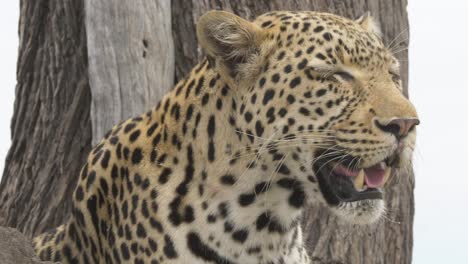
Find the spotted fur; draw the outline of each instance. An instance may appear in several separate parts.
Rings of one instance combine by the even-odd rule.
[[[318,151],[338,147],[357,158],[361,166],[368,166],[388,156],[398,148],[396,136],[376,127],[375,122],[395,117],[416,117],[415,109],[402,95],[397,61],[384,46],[370,16],[354,21],[331,14],[310,12],[271,12],[249,22],[227,12],[213,11],[203,16],[198,23],[197,34],[201,45],[207,53],[207,59],[196,65],[187,77],[176,85],[154,109],[142,115],[125,121],[113,128],[91,152],[82,170],[73,197],[73,212],[68,222],[55,230],[34,238],[35,247],[41,259],[75,263],[231,263],[248,264],[311,263],[304,246],[299,222],[304,206],[311,203],[323,203],[346,218],[360,222],[369,222],[378,217],[384,201],[333,205],[326,201],[318,183],[313,163]],[[410,154],[414,138],[412,131],[399,145]]]

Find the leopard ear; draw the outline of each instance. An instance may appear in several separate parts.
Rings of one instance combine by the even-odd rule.
[[[360,26],[366,30],[375,34],[380,37],[382,36],[380,25],[371,15],[369,11],[366,11],[362,16],[355,20],[355,22],[359,24]]]
[[[235,71],[237,64],[249,61],[249,59],[259,52],[260,47],[265,35],[261,28],[254,24],[231,13],[222,11],[210,11],[202,16],[199,20],[197,26],[197,34],[198,40],[201,46],[206,52],[208,56],[217,59],[219,58],[230,69]]]

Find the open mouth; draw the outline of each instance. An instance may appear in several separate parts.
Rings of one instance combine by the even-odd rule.
[[[353,169],[357,166],[348,160],[356,160],[351,158],[338,162],[332,162],[333,158],[328,158],[328,160],[320,160],[314,163],[314,169],[316,173],[321,192],[328,204],[333,205],[338,205],[344,202],[351,202],[374,199],[383,199],[382,188],[388,180],[390,176],[392,168],[392,164],[396,157],[390,157],[369,167]]]

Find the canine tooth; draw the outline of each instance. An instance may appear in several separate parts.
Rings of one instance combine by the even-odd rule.
[[[358,176],[355,178],[354,182],[354,186],[356,190],[362,190],[364,185],[365,172],[362,168],[359,172]]]
[[[384,178],[382,186],[384,186],[386,182],[387,182],[390,177],[390,176],[392,169],[391,167],[387,167],[385,171]]]

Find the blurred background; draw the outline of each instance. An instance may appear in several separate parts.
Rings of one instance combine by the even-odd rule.
[[[421,264],[434,263],[468,263],[468,195],[467,197],[468,171],[463,166],[468,163],[467,158],[468,141],[466,137],[468,130],[468,77],[467,69],[468,55],[467,47],[468,39],[468,2],[459,0],[438,1],[432,0],[419,1],[410,0],[408,7],[410,22],[409,79],[409,90],[410,98],[418,110],[422,122],[418,129],[417,149],[415,155],[416,190],[413,263]],[[10,121],[13,111],[18,43],[18,31],[19,3],[8,0],[0,4],[0,26],[1,30],[0,53],[0,178],[4,166],[4,162],[10,143]]]

